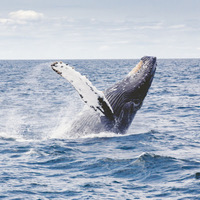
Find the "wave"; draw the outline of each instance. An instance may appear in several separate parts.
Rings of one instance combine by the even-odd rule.
[[[163,156],[150,153],[143,153],[139,156],[133,161],[129,163],[121,168],[114,171],[112,175],[117,178],[130,178],[131,180],[150,183],[151,181],[158,183],[163,180],[171,182],[175,182],[187,179],[193,179],[194,177],[198,177],[198,173],[194,173],[194,169],[198,170],[200,165],[200,163],[188,160],[177,159],[177,158],[167,156]],[[182,169],[187,169],[188,170],[184,170]]]

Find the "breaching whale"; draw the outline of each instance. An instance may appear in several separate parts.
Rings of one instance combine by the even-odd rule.
[[[140,61],[128,74],[124,79],[110,87],[103,92],[98,90],[85,76],[83,76],[72,67],[62,62],[56,62],[51,65],[52,69],[71,83],[77,91],[84,102],[88,105],[88,109],[81,113],[81,115],[72,123],[71,127],[69,131],[71,136],[72,134],[80,135],[84,135],[90,133],[97,133],[105,131],[124,134],[129,127],[137,111],[141,108],[144,98],[145,98],[150,87],[155,73],[157,64],[156,61],[156,57],[143,56]]]

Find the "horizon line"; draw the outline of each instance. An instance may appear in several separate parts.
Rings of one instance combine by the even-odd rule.
[[[17,60],[21,61],[26,60],[132,60],[141,59],[141,57],[139,58],[4,58],[6,59],[2,58],[1,57],[0,61],[7,60]],[[169,59],[200,59],[200,57],[175,57],[163,58],[155,57],[160,60]]]

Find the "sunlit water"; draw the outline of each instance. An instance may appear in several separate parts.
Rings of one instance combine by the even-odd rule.
[[[66,131],[79,112],[83,112],[84,104],[70,84],[51,69],[50,64],[54,61],[0,61],[0,185],[0,199],[140,199],[200,199],[200,60],[196,59],[158,60],[158,65],[154,81],[141,109],[137,114],[127,134],[123,135],[117,135],[113,133],[101,133],[97,135],[94,133],[81,137],[67,135]],[[98,89],[103,90],[120,80],[134,67],[138,60],[68,60],[67,62],[89,78]]]

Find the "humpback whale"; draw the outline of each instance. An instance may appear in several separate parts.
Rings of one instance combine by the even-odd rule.
[[[143,56],[140,61],[128,74],[124,79],[116,83],[112,86],[107,89],[103,92],[99,90],[84,76],[83,76],[72,67],[62,62],[56,62],[51,65],[52,69],[67,80],[68,82],[72,84],[79,94],[82,100],[88,105],[88,109],[81,113],[77,119],[75,119],[71,126],[70,130],[67,131],[71,133],[69,134],[84,135],[90,133],[97,133],[101,132],[106,131],[123,134],[127,131],[134,117],[137,112],[141,107],[149,89],[151,85],[156,69],[157,64],[156,61],[156,57],[148,56]]]

